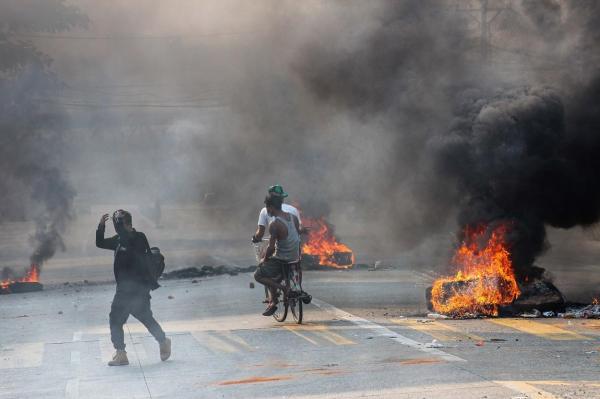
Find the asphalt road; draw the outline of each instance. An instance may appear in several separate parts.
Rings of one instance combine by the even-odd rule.
[[[127,323],[126,333],[130,366],[106,367],[112,353],[107,322],[114,284],[64,286],[37,293],[0,296],[0,398],[346,398],[600,398],[599,355],[600,322],[587,320],[541,319],[433,320],[415,316],[425,312],[423,294],[429,276],[408,271],[352,271],[347,272],[310,272],[305,274],[305,288],[313,294],[315,301],[305,309],[305,324],[299,326],[290,321],[283,323],[261,316],[261,288],[250,289],[251,274],[206,279],[170,281],[153,294],[153,311],[173,342],[173,356],[166,362],[160,362],[157,343],[134,318]]]

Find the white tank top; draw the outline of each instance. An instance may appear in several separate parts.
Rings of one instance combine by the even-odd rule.
[[[286,220],[282,217],[276,217],[275,220],[278,220],[286,226],[288,233],[286,239],[276,241],[275,246],[275,251],[273,257],[282,261],[291,262],[299,259],[300,237],[295,225],[293,216],[290,214],[285,214],[289,216],[290,220]]]

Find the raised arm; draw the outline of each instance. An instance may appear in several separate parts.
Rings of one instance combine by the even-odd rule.
[[[279,236],[279,231],[277,228],[277,224],[276,222],[269,224],[269,231],[270,235],[269,244],[266,250],[263,262],[267,260],[274,254],[275,250],[275,245],[276,241]]]
[[[98,248],[112,250],[116,250],[118,242],[117,236],[109,238],[104,238],[105,230],[105,224],[110,215],[106,214],[101,217],[98,227],[96,231],[96,245]]]

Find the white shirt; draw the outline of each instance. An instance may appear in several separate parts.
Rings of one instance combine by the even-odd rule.
[[[269,217],[267,212],[266,207],[263,207],[259,214],[258,225],[267,227],[271,222],[276,219],[273,217]],[[290,205],[284,203],[282,206],[282,211],[293,215],[297,217],[300,224],[301,225],[299,212],[296,208]]]

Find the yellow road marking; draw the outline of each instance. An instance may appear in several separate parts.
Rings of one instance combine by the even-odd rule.
[[[302,325],[290,326],[286,326],[290,331],[294,330],[298,330],[309,331],[330,342],[336,345],[352,345],[357,343],[348,339],[343,336],[332,331],[327,326],[320,324],[304,324]]]
[[[295,330],[298,328],[289,326],[284,326],[285,329],[304,339],[310,343],[314,345],[319,346],[319,344],[315,341],[307,336]]]
[[[585,332],[593,334],[594,335],[600,332],[600,320],[584,319],[586,320],[568,320],[567,323],[572,322],[571,326],[576,328],[579,329],[588,330]]]
[[[410,328],[417,331],[422,332],[435,338],[441,341],[455,341],[461,339],[469,339],[477,341],[483,341],[486,339],[477,335],[464,332],[442,322],[432,321],[423,323],[416,320],[402,319],[392,319],[391,321],[396,324],[409,327]]]
[[[596,388],[600,387],[600,383],[591,380],[585,381],[559,381],[561,380],[555,381],[546,381],[543,380],[539,381],[529,381],[529,383],[534,384],[546,385],[555,386],[576,386],[581,387],[583,386],[588,387],[592,387]]]
[[[242,347],[250,351],[254,351],[254,348],[247,343],[244,339],[238,336],[231,333],[231,331],[221,331],[220,334],[224,336],[227,339],[236,343]]]
[[[0,346],[0,369],[26,368],[29,367],[41,367],[44,348],[44,342],[35,342],[33,343],[24,343]]]
[[[548,392],[542,390],[530,384],[538,382],[524,381],[492,381],[495,383],[505,387],[519,393],[526,394],[528,398],[533,399],[559,399],[558,397]]]
[[[533,335],[552,340],[590,340],[587,337],[544,322],[522,319],[486,319],[488,322],[507,327]]]
[[[332,331],[323,325],[313,325],[315,326],[310,326],[309,330],[315,331],[316,333],[321,335],[325,339],[337,345],[352,345],[357,343],[348,339]]]
[[[211,351],[216,352],[223,352],[230,353],[237,352],[237,348],[232,345],[224,340],[212,335],[206,333],[202,333],[192,332],[192,336],[201,344],[209,347]]]

